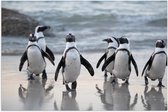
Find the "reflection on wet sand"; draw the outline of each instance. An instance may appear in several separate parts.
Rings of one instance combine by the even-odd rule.
[[[62,110],[79,110],[79,108],[78,104],[76,100],[76,94],[77,96],[76,91],[73,91],[69,92],[65,91],[65,93],[63,90],[62,95],[61,109]]]
[[[63,90],[62,95],[61,110],[67,110],[65,111],[71,110],[69,111],[76,110],[80,110],[78,103],[76,100],[77,93],[75,89],[74,91],[64,91]],[[57,105],[56,101],[55,100],[54,105],[55,110],[59,110],[58,106]],[[85,110],[90,111],[92,110],[92,106],[91,106],[87,109]]]
[[[75,91],[64,91],[63,90],[62,95],[61,110],[79,110],[79,107],[77,102],[76,99],[77,92]],[[55,100],[54,105],[55,110],[58,110],[58,108]]]
[[[156,87],[152,87],[150,91],[148,91],[148,86],[146,86],[144,92],[145,101],[142,95],[141,98],[143,105],[146,110],[167,110],[167,107],[164,101],[164,97],[162,93],[162,89],[163,88],[159,87],[157,92]]]
[[[28,85],[27,89],[25,88],[20,84],[20,87],[18,89],[18,93],[21,100],[24,104],[24,109],[27,110],[40,110],[41,106],[42,108],[43,102],[49,101],[52,97],[53,99],[53,94],[50,95],[49,92],[53,89],[53,85],[49,85],[48,88],[45,89],[46,81],[47,80],[40,80],[40,78],[38,77],[36,77],[35,80],[32,80],[28,81]]]
[[[103,92],[100,88],[99,89],[97,84],[96,86],[96,90],[97,88],[98,92],[100,95],[101,100],[104,105],[104,108],[107,110],[132,110],[136,104],[138,99],[138,94],[135,95],[133,103],[131,105],[130,102],[131,98],[128,86],[128,84],[123,84],[119,85],[118,83],[114,84],[112,84],[112,78],[108,79],[110,80],[105,79],[103,87],[104,89],[104,90]]]

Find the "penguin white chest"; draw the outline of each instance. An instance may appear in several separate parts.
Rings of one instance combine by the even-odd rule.
[[[125,51],[118,51],[115,57],[115,59],[113,73],[117,78],[124,79],[128,77],[129,77],[130,73],[130,70],[128,69],[129,67],[129,56],[127,52]]]
[[[42,56],[40,49],[35,46],[33,46],[29,48],[28,49],[27,53],[29,65],[28,68],[29,71],[35,74],[39,74],[42,73],[46,66],[46,64]]]
[[[163,78],[165,72],[166,62],[166,55],[162,53],[163,54],[156,54],[153,60],[151,68],[148,72],[147,70],[147,73],[151,79],[156,79]]]
[[[106,67],[106,71],[110,72],[111,74],[114,66],[114,61],[113,61]],[[116,49],[109,49],[109,50],[107,54],[107,59],[114,54],[115,50]]]
[[[69,51],[68,51],[66,55],[65,62],[65,67],[64,80],[67,82],[72,82],[76,81],[76,80],[78,77],[79,76],[81,67],[80,56],[77,50],[73,49]]]
[[[43,39],[38,40],[38,44],[44,52],[45,50],[46,52],[46,44],[45,39],[41,38]]]

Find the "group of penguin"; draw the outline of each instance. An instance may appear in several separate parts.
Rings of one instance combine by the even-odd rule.
[[[104,59],[104,63],[102,67],[102,71],[105,71],[105,77],[107,76],[107,72],[109,72],[113,78],[113,79],[112,83],[116,83],[117,79],[121,79],[126,82],[125,83],[129,84],[129,78],[131,71],[131,61],[134,66],[136,73],[137,77],[138,75],[138,68],[136,62],[133,57],[130,50],[129,41],[126,37],[117,38],[113,37],[109,37],[111,38],[104,39],[108,44],[108,46],[105,52],[98,62],[96,68],[98,68]],[[55,62],[54,64],[55,58],[53,52],[48,48],[46,44],[45,39],[43,32],[47,29],[50,29],[50,27],[41,25],[35,28],[35,32],[34,34],[30,34],[29,39],[29,41],[27,47],[20,60],[19,71],[21,71],[26,60],[28,62],[27,63],[28,80],[32,80],[34,79],[34,75],[39,76],[42,72],[42,79],[47,79],[47,74],[45,69],[46,67],[46,62],[44,58],[44,57],[48,58],[51,63],[55,66]],[[80,73],[81,65],[81,64],[87,69],[91,76],[94,76],[94,70],[91,64],[83,57],[79,51],[76,46],[75,40],[75,36],[73,34],[69,33],[66,37],[66,47],[64,51],[60,61],[57,66],[55,74],[55,81],[57,81],[58,75],[61,68],[62,68],[63,83],[68,91],[73,90],[75,90],[77,86],[77,81],[76,81]],[[149,77],[152,81],[158,79],[159,81],[158,87],[159,86],[163,86],[164,88],[164,85],[162,85],[162,81],[165,71],[165,69],[167,65],[167,55],[165,51],[165,42],[162,40],[157,40],[156,43],[155,49],[153,53],[150,58],[145,65],[142,73],[142,77],[145,72],[144,80],[145,78],[145,84],[148,85],[148,79]],[[72,83],[70,88],[67,84]]]
[[[132,54],[131,53],[128,39],[123,37],[119,38],[112,37],[110,38],[102,40],[105,41],[108,43],[108,48],[107,48],[105,53],[104,54],[99,60],[96,67],[98,68],[103,59],[105,61],[102,67],[102,71],[106,70],[105,71],[105,76],[107,76],[107,72],[109,72],[112,76],[113,77],[112,84],[114,81],[115,83],[117,78],[121,79],[127,83],[127,84],[130,82],[128,82],[131,71],[131,61],[134,66],[137,77],[138,75],[138,68],[135,60],[134,59]],[[144,77],[145,81],[145,85],[148,85],[148,78],[149,78],[153,81],[155,81],[157,78],[159,82],[158,86],[160,87],[164,87],[163,83],[162,85],[162,80],[165,73],[165,69],[167,65],[167,55],[165,49],[165,42],[162,40],[157,40],[156,42],[155,49],[150,58],[145,65],[142,72],[142,77],[145,71],[145,75]]]

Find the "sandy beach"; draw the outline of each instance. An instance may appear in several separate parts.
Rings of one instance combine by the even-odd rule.
[[[130,83],[128,86],[122,84],[123,82],[119,80],[119,84],[113,86],[110,82],[111,79],[109,74],[106,80],[104,78],[104,73],[100,69],[96,69],[96,64],[98,60],[103,53],[82,53],[85,58],[91,63],[95,71],[94,77],[91,77],[86,69],[82,67],[80,75],[77,80],[78,84],[77,86],[77,90],[72,92],[67,92],[64,85],[62,83],[62,76],[60,72],[57,83],[54,80],[54,74],[58,63],[62,55],[55,54],[55,58],[56,58],[55,62],[56,66],[52,66],[47,59],[47,66],[46,70],[48,74],[48,79],[46,82],[41,80],[41,77],[35,77],[35,81],[28,81],[26,73],[26,62],[21,72],[19,72],[18,68],[21,56],[2,56],[1,69],[2,70],[1,77],[1,93],[2,107],[1,105],[3,111],[10,110],[16,110],[14,111],[23,110],[51,110],[49,111],[56,110],[83,110],[83,111],[87,110],[91,111],[92,110],[98,111],[109,110],[132,110],[136,111],[153,110],[163,110],[167,109],[167,79],[166,72],[163,81],[165,88],[160,89],[157,87],[158,81],[149,81],[148,87],[145,87],[143,78],[141,75],[142,69],[145,63],[149,59],[145,53],[133,51],[133,54],[138,65],[140,77],[136,77],[133,67],[130,78]]]

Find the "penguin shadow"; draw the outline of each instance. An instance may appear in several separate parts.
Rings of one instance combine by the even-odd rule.
[[[144,93],[144,97],[142,94],[141,96],[141,100],[143,105],[146,111],[147,110],[167,110],[167,105],[164,100],[165,99],[162,92],[162,87],[159,87],[157,91],[156,87],[151,87],[151,88],[148,92],[148,86],[145,86]]]
[[[104,104],[104,109],[107,110],[133,110],[133,109],[137,103],[138,98],[138,94],[136,92],[136,96],[135,94],[133,102],[134,103],[130,104],[131,102],[131,98],[128,86],[128,84],[122,83],[124,84],[112,83],[113,78],[111,77],[109,80],[105,78],[103,86],[103,90],[101,90],[98,86],[97,84],[96,87],[97,91],[100,95],[101,102]]]
[[[46,102],[51,100],[53,98],[54,94],[50,94],[50,92],[53,88],[54,86],[51,84],[46,88],[45,89],[46,83],[47,80],[42,79],[41,81],[39,77],[38,77],[36,78],[34,79],[36,80],[30,80],[29,79],[27,88],[23,87],[21,83],[20,86],[18,89],[18,94],[21,100],[24,105],[24,109],[27,110],[37,110],[41,109],[42,106],[45,101],[46,104]]]
[[[77,94],[76,90],[72,91],[63,91],[62,94],[62,98],[60,110],[71,111],[79,111],[80,110],[78,102],[76,100]],[[55,100],[54,104],[54,108],[55,110],[59,110],[59,109]],[[87,111],[91,111],[92,110],[92,106],[90,106],[87,110]]]

